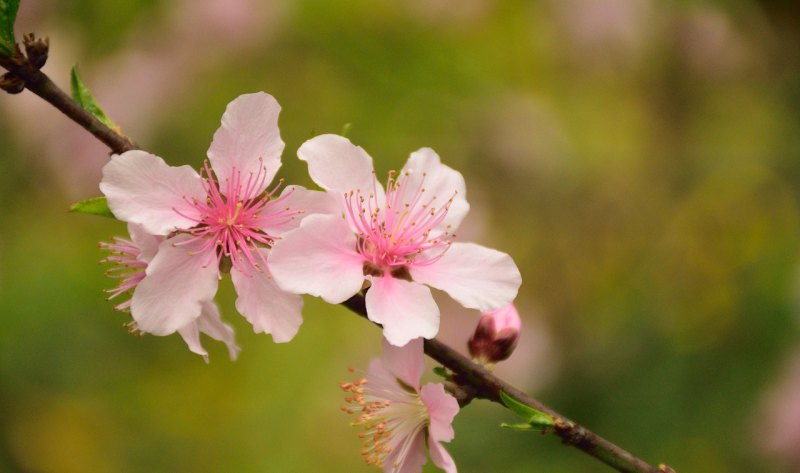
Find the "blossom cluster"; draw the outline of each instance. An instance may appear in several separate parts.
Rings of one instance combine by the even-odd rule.
[[[138,149],[113,156],[104,169],[100,186],[115,217],[128,223],[129,239],[118,238],[102,245],[111,255],[104,260],[115,265],[108,273],[120,280],[109,297],[132,296],[114,308],[130,313],[134,330],[155,335],[181,334],[192,352],[208,357],[200,342],[200,332],[225,343],[233,360],[239,352],[231,327],[223,322],[214,300],[220,278],[229,273],[237,295],[235,307],[257,332],[270,333],[275,342],[290,342],[302,325],[302,293],[320,297],[330,303],[340,303],[364,292],[368,318],[384,328],[384,358],[372,362],[365,378],[341,386],[349,394],[347,412],[359,414],[355,423],[367,429],[364,458],[387,471],[418,472],[425,460],[425,442],[436,465],[451,473],[456,470],[453,461],[439,443],[453,439],[451,423],[459,405],[440,383],[421,386],[423,340],[437,336],[440,313],[430,288],[443,291],[465,307],[492,314],[512,304],[522,280],[510,255],[475,244],[456,241],[455,231],[469,210],[463,176],[448,166],[428,147],[414,152],[399,172],[390,172],[382,186],[367,152],[340,135],[319,135],[305,142],[296,154],[307,163],[310,176],[322,191],[273,182],[279,169],[284,145],[277,126],[280,107],[273,97],[263,92],[239,96],[228,105],[199,172],[188,166],[171,167],[162,158]]]

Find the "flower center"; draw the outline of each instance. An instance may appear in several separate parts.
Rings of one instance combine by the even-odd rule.
[[[190,201],[191,205],[198,211],[200,218],[181,215],[194,221],[197,225],[185,231],[194,237],[178,244],[186,244],[200,240],[204,241],[204,245],[197,252],[208,252],[212,255],[209,264],[215,258],[218,265],[223,264],[223,258],[228,258],[233,266],[248,275],[251,267],[261,272],[261,265],[266,266],[266,257],[259,247],[270,246],[277,236],[266,233],[264,227],[284,224],[291,220],[297,212],[286,208],[281,209],[277,207],[291,194],[287,193],[275,199],[271,199],[283,183],[283,179],[271,190],[266,190],[260,194],[252,197],[254,189],[265,187],[267,175],[262,165],[257,174],[249,173],[244,180],[240,171],[233,169],[229,177],[221,184],[206,161],[202,170],[205,174],[203,185],[207,194],[206,201]]]
[[[345,413],[358,415],[351,425],[365,429],[359,435],[364,441],[361,453],[367,464],[382,468],[391,456],[393,471],[397,471],[408,454],[415,438],[429,423],[429,414],[427,408],[416,391],[403,385],[399,381],[396,387],[379,386],[371,387],[366,379],[362,378],[351,383],[347,382],[340,385],[341,389],[350,394],[344,398],[348,405],[342,408]]]
[[[344,194],[348,215],[358,234],[357,250],[366,258],[364,274],[381,275],[387,273],[394,273],[411,264],[431,264],[443,256],[455,236],[449,233],[449,225],[443,230],[438,228],[445,218],[457,192],[440,206],[436,206],[436,195],[426,198],[425,181],[428,175],[424,172],[417,181],[410,170],[396,178],[396,171],[390,171],[387,179],[385,200],[381,204],[376,188],[365,197],[359,189]]]

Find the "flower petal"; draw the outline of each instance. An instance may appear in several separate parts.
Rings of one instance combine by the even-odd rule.
[[[512,302],[515,298],[521,282],[521,276],[517,267],[509,255],[495,250],[471,243],[453,243],[441,259],[434,263],[427,265],[422,264],[409,266],[409,270],[413,280],[444,291],[465,307],[485,311],[496,309]]]
[[[372,159],[364,149],[351,143],[348,139],[341,136],[330,134],[316,136],[302,144],[297,153],[299,158],[308,163],[309,174],[313,181],[324,189],[339,194],[353,190],[360,189],[364,192],[370,192],[375,187],[381,188],[381,186],[375,186],[375,180]]]
[[[418,390],[420,385],[420,379],[424,369],[423,339],[419,338],[412,340],[402,347],[398,347],[390,344],[384,338],[383,345],[383,355],[382,359],[386,367],[395,377],[399,378],[408,385]]]
[[[320,297],[330,303],[341,303],[358,292],[361,288],[364,280],[363,269],[363,258],[356,251],[356,238],[340,216],[318,214],[306,217],[298,228],[284,234],[281,239],[276,241],[269,253],[269,267],[278,286],[287,291],[299,294],[305,293]]]
[[[152,235],[146,232],[143,226],[132,223],[127,224],[127,228],[132,241],[139,250],[140,254],[138,258],[140,261],[147,262],[151,261],[155,255],[160,244],[164,239],[164,237]]]
[[[236,344],[234,338],[234,331],[230,326],[222,322],[218,307],[212,302],[204,302],[201,314],[196,320],[191,322],[186,326],[178,330],[178,332],[184,340],[189,348],[192,352],[202,356],[208,364],[208,354],[200,342],[200,332],[205,333],[214,339],[224,342],[227,346],[231,360],[236,360],[240,349]]]
[[[304,217],[314,214],[341,214],[341,209],[336,200],[330,193],[308,190],[301,186],[291,185],[286,187],[279,198],[273,203],[268,204],[262,211],[256,226],[269,235],[279,235],[285,232],[298,227]]]
[[[236,308],[252,325],[256,333],[271,333],[274,342],[279,343],[289,342],[296,334],[302,322],[301,310],[303,305],[302,296],[283,291],[276,285],[268,271],[264,270],[260,271],[253,268],[247,275],[235,267],[231,269],[231,277],[237,293]],[[261,249],[262,253],[269,250]]]
[[[428,446],[433,463],[438,467],[445,471],[445,473],[457,473],[457,469],[454,460],[444,447],[431,436],[428,439]]]
[[[99,187],[106,197],[110,208],[117,218],[127,222],[141,224],[148,233],[155,235],[165,235],[177,229],[189,228],[195,225],[195,218],[199,217],[199,213],[191,203],[192,199],[203,200],[207,197],[199,174],[189,166],[170,167],[159,157],[137,149],[113,156],[103,169],[103,177]]]
[[[429,432],[432,439],[438,442],[443,441],[448,442],[454,438],[454,432],[452,426],[453,419],[459,411],[459,406],[457,400],[450,394],[446,392],[443,385],[438,383],[429,383],[421,388],[420,395],[423,402],[427,407],[430,419]]]
[[[140,282],[131,299],[131,313],[140,330],[157,335],[166,335],[174,332],[200,317],[204,303],[212,300],[216,292],[218,283],[218,268],[213,254],[195,252],[203,243],[202,241],[181,245],[179,244],[193,237],[183,234],[162,242],[155,257],[148,265],[145,278]]]
[[[400,347],[419,337],[431,339],[438,333],[440,315],[438,307],[433,299],[430,289],[420,284],[386,276],[386,277],[372,277],[372,285],[367,292],[365,299],[369,319],[382,325],[384,337],[390,344]]]
[[[425,448],[423,431],[419,431],[410,438],[402,437],[390,445],[392,449],[385,459],[383,471],[386,473],[420,473],[424,464],[427,463],[427,457],[425,453]],[[398,441],[408,441],[407,445]],[[397,467],[393,466],[397,463]]]
[[[221,121],[221,126],[215,133],[207,154],[216,175],[221,183],[231,178],[234,169],[240,172],[243,184],[247,182],[249,175],[257,178],[257,183],[250,194],[242,197],[249,198],[260,194],[272,180],[281,165],[280,156],[284,148],[284,143],[280,137],[278,126],[278,116],[281,109],[276,100],[270,95],[263,92],[240,95],[228,104]],[[226,186],[222,185],[220,189],[225,190]]]
[[[439,207],[453,197],[453,200],[446,216],[442,223],[436,229],[442,232],[450,226],[450,231],[455,230],[459,225],[468,212],[470,207],[466,199],[466,188],[463,176],[457,171],[443,164],[436,152],[429,148],[423,148],[411,154],[400,175],[410,174],[405,177],[405,188],[415,192],[421,185],[425,190],[424,199],[425,203],[435,196],[433,207]]]

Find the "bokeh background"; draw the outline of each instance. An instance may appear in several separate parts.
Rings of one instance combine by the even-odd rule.
[[[795,1],[519,0],[294,1],[220,0],[22,0],[17,31],[49,35],[52,47],[46,71],[65,88],[73,62],[106,110],[142,146],[176,164],[200,165],[226,104],[241,93],[266,90],[282,103],[281,132],[287,144],[281,176],[291,182],[312,185],[295,150],[313,133],[339,132],[350,122],[349,137],[372,154],[379,172],[400,168],[409,152],[428,145],[465,176],[473,209],[459,236],[512,253],[525,279],[518,301],[526,325],[519,350],[499,372],[553,407],[653,463],[666,462],[680,472],[800,472],[800,262],[797,249],[800,238],[800,12]],[[189,352],[178,337],[129,336],[101,290],[110,286],[97,242],[125,233],[121,222],[66,212],[69,203],[95,195],[107,150],[53,109],[28,93],[0,97],[0,470],[12,472],[368,472],[358,453],[360,443],[343,412],[338,384],[380,351],[380,332],[343,309],[307,297],[304,326],[292,344],[276,345],[267,335],[256,336],[234,309],[230,281],[223,282],[219,302],[243,349],[238,362],[229,362],[223,345],[206,340],[211,364]],[[498,424],[514,418],[501,408],[477,401],[460,413],[450,449],[462,472],[606,472],[603,465],[549,437],[501,430]],[[462,350],[478,315],[442,298],[444,339]]]

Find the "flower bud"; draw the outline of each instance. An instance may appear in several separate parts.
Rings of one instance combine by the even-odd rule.
[[[0,89],[4,90],[10,94],[17,94],[23,91],[25,87],[25,82],[21,78],[14,74],[10,72],[3,74],[0,78]]]
[[[36,38],[33,33],[24,34],[23,42],[29,62],[33,66],[37,69],[41,69],[45,64],[48,58],[49,52],[49,38]]]
[[[521,328],[521,322],[518,312],[513,304],[508,304],[507,306],[482,314],[475,331],[468,343],[470,353],[473,358],[485,363],[495,363],[507,359],[513,352],[517,344]]]

